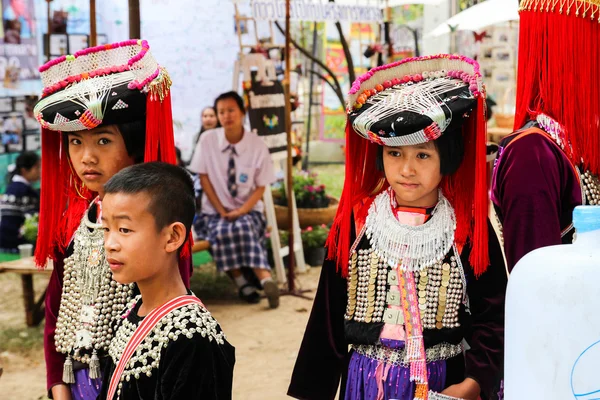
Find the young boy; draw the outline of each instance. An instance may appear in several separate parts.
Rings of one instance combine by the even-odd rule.
[[[232,378],[235,359],[234,348],[227,342],[219,325],[198,299],[185,286],[178,271],[178,254],[190,231],[195,210],[193,184],[187,172],[178,167],[162,163],[146,163],[128,167],[112,177],[105,186],[102,220],[104,232],[106,257],[115,280],[120,283],[136,283],[141,294],[130,302],[118,323],[113,327],[114,337],[109,347],[109,361],[105,371],[103,388],[99,398],[127,400],[134,399],[231,399]]]

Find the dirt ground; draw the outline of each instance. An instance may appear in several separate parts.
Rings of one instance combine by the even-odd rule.
[[[204,303],[220,323],[229,340],[236,348],[236,356],[237,360],[234,375],[233,398],[237,400],[268,400],[285,399],[290,376],[313,301],[291,296],[282,297],[280,307],[275,310],[269,310],[265,299],[258,305],[241,304],[233,295],[221,300],[203,299]],[[45,390],[45,367],[41,342],[42,338],[41,328],[25,329],[20,278],[13,274],[0,274],[0,341],[9,341],[0,344],[0,365],[3,369],[3,374],[0,378],[0,398],[7,400],[35,400],[46,399]],[[298,276],[299,286],[305,289],[313,289],[305,295],[314,297],[321,268],[311,268],[306,274]],[[42,291],[48,278],[41,276],[35,279],[35,291]]]

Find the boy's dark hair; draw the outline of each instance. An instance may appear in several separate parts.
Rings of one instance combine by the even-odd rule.
[[[234,99],[237,104],[240,110],[244,113],[246,112],[243,99],[242,98],[237,92],[233,91],[229,91],[218,96],[215,100],[214,105],[214,109],[216,113],[217,109],[217,105],[219,101],[227,99]]]
[[[440,159],[440,171],[443,176],[451,175],[457,171],[461,164],[464,156],[464,142],[460,126],[459,128],[444,132],[439,138],[434,141],[435,146],[438,152]],[[378,146],[376,162],[377,169],[384,172],[383,157],[383,150],[384,146]]]
[[[188,172],[177,166],[161,162],[152,162],[132,165],[118,172],[104,185],[105,194],[114,194],[119,193],[130,194],[147,193],[151,198],[148,210],[154,217],[156,226],[159,231],[169,224],[176,222],[182,223],[186,229],[186,237],[191,228],[195,212],[195,194],[192,180]]]

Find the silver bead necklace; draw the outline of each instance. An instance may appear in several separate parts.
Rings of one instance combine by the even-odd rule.
[[[454,244],[454,234],[456,227],[456,222],[454,210],[446,198],[439,191],[439,200],[432,213],[431,219],[422,225],[412,226],[400,223],[394,215],[390,203],[390,191],[386,190],[377,196],[370,208],[365,223],[366,231],[371,247],[389,266],[394,267],[401,264],[400,268],[404,271],[414,272],[428,267],[443,260],[445,256]]]
[[[90,222],[88,209],[75,233],[73,240],[74,249],[72,255],[64,260],[63,287],[55,335],[55,343],[57,351],[67,355],[63,370],[63,382],[74,383],[72,359],[88,364],[90,369],[90,378],[100,377],[98,351],[106,351],[112,338],[111,324],[115,318],[119,316],[133,292],[134,285],[122,285],[113,280],[111,271],[105,257],[104,244],[104,235],[101,224]]]

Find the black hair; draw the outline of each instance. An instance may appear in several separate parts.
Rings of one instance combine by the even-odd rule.
[[[234,91],[228,91],[230,92],[223,93],[216,98],[214,103],[214,107],[215,113],[217,110],[217,105],[219,101],[227,99],[234,99],[242,113],[245,113],[246,111],[242,97],[236,92]]]
[[[440,137],[433,142],[440,157],[440,171],[443,176],[451,175],[457,171],[461,164],[464,156],[464,142],[460,126],[459,128],[445,131]],[[378,146],[376,162],[376,166],[379,171],[384,171],[383,158],[383,150],[384,146]]]
[[[9,176],[9,183],[16,174],[21,175],[23,169],[28,170],[32,169],[40,160],[40,156],[36,153],[32,151],[25,151],[20,153],[15,162],[15,168]]]
[[[216,128],[221,127],[221,125],[218,119],[216,109],[216,101],[214,107],[210,106],[208,106],[202,109],[201,114],[201,118],[205,110],[209,109],[213,110],[214,113],[216,118],[217,118],[217,123]],[[199,134],[199,135],[206,131],[206,130],[202,124],[201,122],[201,128]]]
[[[182,155],[181,150],[177,147],[175,147],[176,157],[178,161],[178,166],[183,167],[187,166],[186,165],[184,161],[181,159]]]
[[[186,234],[190,232],[195,212],[195,194],[192,180],[188,172],[177,166],[161,162],[150,162],[133,165],[123,169],[113,176],[104,186],[105,194],[115,194],[119,193],[130,194],[147,193],[151,198],[148,210],[154,217],[157,230],[161,230],[166,226],[175,222],[180,222],[186,227]]]
[[[145,150],[146,126],[146,120],[138,120],[130,122],[119,124],[117,126],[122,136],[129,156],[134,159],[134,163],[138,164],[144,162]]]

